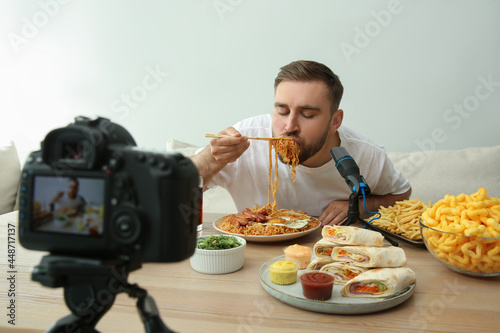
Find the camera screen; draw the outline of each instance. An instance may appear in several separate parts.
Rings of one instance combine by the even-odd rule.
[[[105,178],[78,177],[35,176],[33,183],[33,222],[32,226],[34,231],[82,235],[89,236],[98,236],[102,235],[103,229],[105,194]]]

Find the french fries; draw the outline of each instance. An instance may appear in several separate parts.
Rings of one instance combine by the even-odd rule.
[[[436,256],[455,268],[477,273],[491,273],[500,271],[500,199],[488,197],[486,189],[480,188],[477,192],[469,196],[462,193],[458,196],[448,195],[426,210],[422,215],[423,224],[434,229],[444,231],[440,232],[426,228],[422,232],[427,241],[427,246]]]
[[[428,207],[425,203],[417,199],[413,199],[411,200],[397,201],[394,206],[384,207],[381,206],[378,211],[381,217],[371,222],[371,224],[394,233],[402,236],[411,240],[422,240],[419,224],[419,220],[422,214]]]

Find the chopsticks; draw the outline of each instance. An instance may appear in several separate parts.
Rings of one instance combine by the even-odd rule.
[[[293,140],[292,138],[276,137],[247,137],[248,139],[261,140],[277,140],[282,139],[289,140]],[[227,135],[223,135],[209,134],[205,134],[205,137],[208,138],[222,138],[231,137],[233,136]]]

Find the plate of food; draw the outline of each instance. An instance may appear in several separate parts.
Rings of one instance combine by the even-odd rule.
[[[370,224],[374,229],[390,237],[394,237],[416,246],[425,247],[420,230],[419,221],[420,218],[423,213],[429,206],[417,199],[398,201],[392,206],[386,207],[381,207],[378,211],[379,217],[373,220]]]
[[[321,224],[317,218],[312,217],[301,211],[288,210],[282,209],[273,211],[267,207],[259,208],[257,206],[251,209],[245,209],[242,213],[231,214],[218,219],[213,224],[214,228],[222,233],[239,236],[248,241],[257,242],[273,242],[290,240],[305,236],[320,228]]]
[[[309,299],[304,296],[303,287],[301,280],[301,276],[311,271],[305,270],[298,270],[296,282],[285,285],[273,283],[271,279],[270,266],[278,260],[286,260],[284,255],[272,259],[263,264],[259,271],[259,275],[262,287],[272,296],[285,303],[295,307],[310,311],[337,314],[363,314],[377,312],[391,308],[404,302],[412,296],[415,290],[416,283],[414,272],[406,267],[372,269],[359,275],[346,284],[334,283],[331,298],[324,300]],[[371,288],[371,285],[383,286],[381,294],[361,294],[356,291],[358,287]]]
[[[425,247],[425,243],[424,242],[421,238],[417,239],[411,239],[404,235],[393,232],[390,231],[382,227],[378,227],[372,224],[373,231],[374,230],[378,231],[381,233],[387,236],[392,238],[396,238],[405,242],[413,245],[419,247]]]

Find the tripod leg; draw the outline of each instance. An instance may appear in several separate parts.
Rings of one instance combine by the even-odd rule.
[[[144,325],[146,333],[174,333],[174,331],[170,330],[163,322],[160,317],[159,311],[153,298],[149,296],[146,290],[140,287],[136,284],[128,284],[125,290],[131,298],[132,297],[137,298],[137,308],[140,315],[141,320]]]
[[[98,332],[94,328],[98,322],[112,306],[117,295],[109,290],[110,289],[103,286],[81,285],[69,286],[64,288],[64,294],[66,303],[72,314],[59,320],[54,326],[54,330],[49,330],[49,332],[69,332],[81,330],[81,332]]]
[[[344,220],[345,221],[340,224],[343,226],[350,226],[351,223],[355,222],[355,220],[351,218],[346,218],[348,219]]]
[[[46,332],[51,333],[73,332],[88,333],[100,333],[92,326],[87,325],[82,318],[73,314],[71,314],[58,320],[53,326],[49,328]]]
[[[368,228],[374,231],[380,232],[389,243],[394,246],[397,247],[399,246],[399,243],[389,237],[382,232],[374,228],[373,227],[371,224],[361,219],[360,218],[360,222],[366,226]]]

